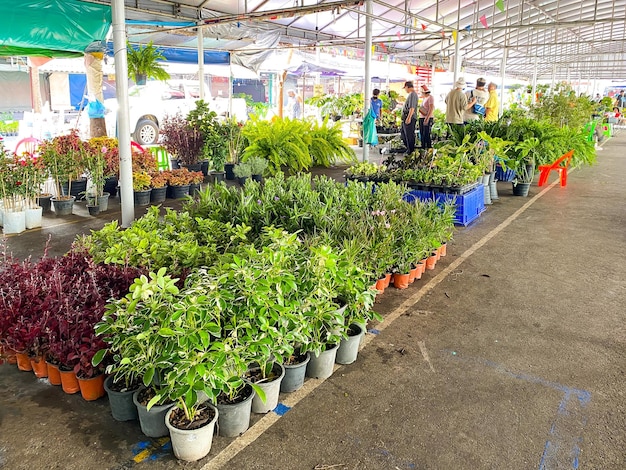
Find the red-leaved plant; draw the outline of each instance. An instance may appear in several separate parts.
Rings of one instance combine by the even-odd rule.
[[[142,274],[141,270],[125,266],[95,264],[85,251],[71,251],[63,257],[53,258],[44,257],[35,264],[29,260],[20,262],[3,253],[4,262],[0,268],[0,343],[19,352],[25,352],[33,357],[46,354],[48,360],[67,370],[74,370],[80,377],[89,378],[101,373],[106,365],[106,360],[97,368],[91,365],[93,355],[107,345],[95,335],[94,326],[102,317],[107,301],[122,298],[127,292],[134,279]]]

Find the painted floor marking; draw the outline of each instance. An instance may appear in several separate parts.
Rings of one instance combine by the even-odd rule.
[[[383,322],[378,325],[376,330],[371,330],[371,334],[365,335],[359,349],[366,347],[374,338],[388,327],[398,318],[441,282],[461,264],[479,249],[508,226],[547,192],[558,184],[557,180],[538,193],[510,216],[468,249],[449,265],[396,308],[385,317]],[[223,467],[240,452],[252,443],[275,423],[281,417],[275,413],[268,413],[247,430],[244,434],[234,440],[218,454],[203,466],[200,470],[217,470]],[[292,408],[325,381],[327,379],[308,379],[302,388],[295,392],[289,394],[282,403]],[[335,371],[341,366],[335,365]]]
[[[501,374],[516,379],[550,388],[562,392],[563,396],[557,409],[556,417],[552,423],[539,465],[539,470],[570,469],[579,469],[579,457],[583,431],[587,421],[585,408],[591,400],[591,395],[589,391],[573,388],[524,373],[519,373],[508,370],[502,365],[488,360],[476,358],[468,358],[461,356],[455,351],[444,351],[451,354],[454,358],[468,362],[474,362],[494,369]]]
[[[165,455],[169,455],[171,450],[171,446],[169,437],[156,438],[156,442],[148,441],[141,441],[135,445],[132,451],[134,455],[133,460],[136,463],[140,463],[146,460],[154,460]]]

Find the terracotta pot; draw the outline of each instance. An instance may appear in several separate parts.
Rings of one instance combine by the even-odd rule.
[[[103,373],[95,377],[83,379],[77,377],[77,379],[82,397],[87,401],[93,401],[105,395],[104,383],[105,377]]]
[[[439,247],[440,256],[446,256],[447,252],[447,245],[448,244],[444,243]]]
[[[64,392],[68,394],[72,394],[76,393],[80,391],[80,387],[77,379],[75,374],[73,370],[68,371],[60,370],[61,382],[62,388]]]
[[[16,353],[16,357],[18,369],[24,371],[32,371],[32,367],[30,359],[27,354],[23,353]]]
[[[404,274],[394,273],[394,278],[393,282],[395,287],[399,289],[404,289],[408,287],[409,283],[410,274]]]
[[[385,288],[389,287],[389,286],[391,283],[392,274],[391,273],[387,273],[385,276]]]
[[[48,362],[46,362],[48,377],[48,379],[51,385],[61,385],[61,378],[59,369],[57,365],[52,364]]]
[[[40,356],[35,358],[31,358],[30,360],[33,371],[37,378],[44,378],[48,376],[46,361]]]
[[[413,283],[417,277],[418,270],[417,266],[413,268],[412,268],[409,273],[409,283]]]
[[[382,278],[381,278],[376,281],[375,288],[379,293],[383,293],[386,287],[386,276]]]
[[[426,269],[430,270],[434,270],[437,261],[437,257],[436,253],[434,253],[429,257],[427,258],[426,263]]]

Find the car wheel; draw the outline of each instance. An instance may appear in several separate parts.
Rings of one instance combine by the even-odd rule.
[[[159,129],[155,122],[147,119],[138,122],[134,135],[134,140],[138,143],[142,145],[149,145],[157,143],[159,133]]]

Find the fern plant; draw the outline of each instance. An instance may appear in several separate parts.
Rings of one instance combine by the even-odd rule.
[[[170,78],[169,74],[158,61],[164,61],[166,59],[151,40],[147,45],[134,48],[131,44],[127,42],[127,50],[128,72],[130,76],[137,85],[145,85],[146,79],[152,78],[163,81]]]
[[[311,136],[311,143],[309,149],[313,164],[328,167],[338,162],[350,164],[357,162],[356,154],[343,138],[341,127],[333,123],[329,123],[328,118],[325,118],[321,125],[314,123],[311,128],[310,132]]]
[[[253,156],[265,158],[268,162],[268,171],[271,175],[281,171],[281,167],[285,166],[290,172],[298,172],[310,169],[312,162],[309,147],[311,143],[310,122],[301,120],[277,119],[267,122],[254,116],[242,129],[243,135],[251,144],[244,150],[243,157],[244,161]]]

